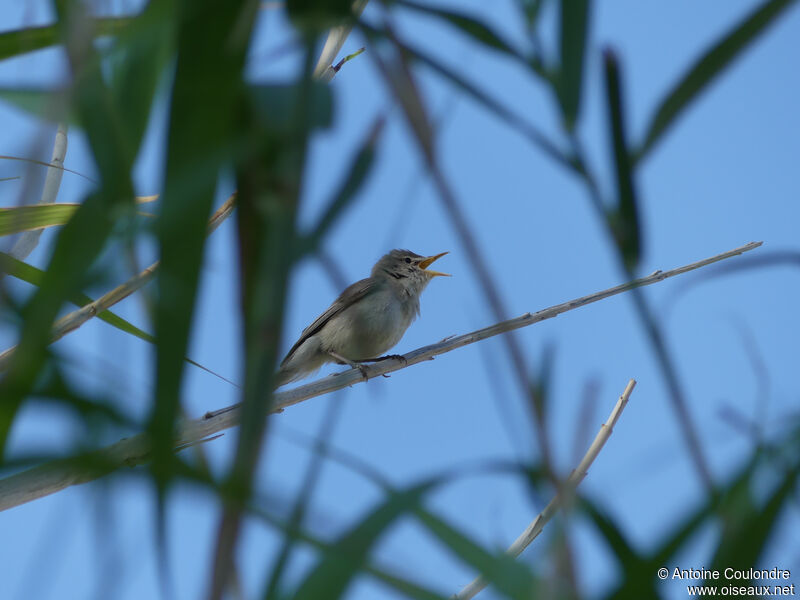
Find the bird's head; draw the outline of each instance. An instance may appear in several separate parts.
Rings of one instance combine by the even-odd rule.
[[[422,256],[408,250],[395,249],[382,257],[373,267],[371,275],[375,277],[385,277],[419,294],[432,278],[439,276],[450,276],[449,274],[427,269],[432,263],[449,252],[445,252],[431,256]]]

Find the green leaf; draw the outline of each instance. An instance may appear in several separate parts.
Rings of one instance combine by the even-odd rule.
[[[241,133],[252,152],[237,163],[238,248],[244,347],[246,356],[241,425],[235,459],[230,469],[226,483],[235,499],[227,506],[223,519],[237,529],[250,495],[270,404],[268,392],[274,388],[273,379],[279,359],[278,342],[281,336],[290,269],[296,245],[296,215],[310,136],[318,120],[318,107],[321,102],[329,107],[331,91],[312,82],[312,46],[306,37],[304,65],[295,82],[295,89],[289,93],[296,100],[285,107],[287,111],[280,115],[266,108],[270,103],[268,89],[263,86],[249,88],[242,114],[242,122],[249,125]],[[236,536],[235,532],[220,538],[216,559],[215,591],[230,578],[225,566],[231,564]],[[279,128],[271,122],[276,119],[283,121]],[[277,586],[280,577],[271,580]]]
[[[395,39],[399,47],[413,59],[426,66],[464,92],[472,99],[515,131],[520,134],[560,164],[571,171],[575,171],[576,167],[556,145],[534,126],[514,113],[489,95],[484,90],[468,81],[456,72],[429,55]],[[373,36],[385,36],[383,32],[373,28],[364,22],[359,25],[364,31]]]
[[[525,20],[526,27],[530,33],[534,31],[538,23],[540,12],[543,3],[542,0],[516,0],[516,3]]]
[[[10,275],[37,287],[41,285],[45,274],[42,270],[17,259],[6,253],[0,251],[0,272]],[[154,343],[155,338],[109,310],[97,313],[97,317],[120,330],[135,336],[150,343]],[[93,302],[93,298],[81,293],[75,293],[69,296],[69,301],[76,306],[81,307]]]
[[[709,568],[721,571],[726,567],[747,568],[756,565],[783,509],[792,502],[792,496],[800,472],[797,465],[796,432],[791,432],[775,444],[776,448],[786,453],[792,466],[787,467],[783,456],[772,464],[765,464],[763,448],[755,447],[745,465],[719,489],[710,494],[682,522],[671,528],[666,537],[648,557],[640,556],[624,538],[621,528],[588,499],[581,499],[579,506],[595,525],[618,559],[620,570],[625,576],[617,589],[611,591],[606,597],[615,599],[649,597],[657,597],[656,572],[658,568],[673,565],[704,530],[722,525],[722,532]],[[763,505],[758,505],[752,494],[756,481],[761,489],[765,487],[759,476],[759,467],[767,467],[771,475],[775,475],[775,466],[784,473]],[[724,584],[724,580],[706,582],[707,585]]]
[[[625,133],[625,113],[623,105],[618,60],[613,52],[607,49],[604,53],[604,61],[608,112],[617,187],[617,210],[609,215],[609,221],[617,246],[628,269],[634,270],[639,260],[641,248],[641,239],[638,211],[638,202],[633,180],[632,166]]]
[[[557,81],[557,93],[566,127],[569,131],[573,131],[579,112],[583,75],[584,61],[590,9],[589,0],[560,0],[560,69]]]
[[[171,0],[150,0],[143,12],[117,35],[108,57],[111,65],[110,87],[121,116],[121,123],[128,145],[132,148],[138,148],[147,126],[155,93],[172,53],[174,42],[175,2]]]
[[[309,27],[316,30],[321,30],[344,24],[352,15],[352,8],[353,0],[286,0],[286,8],[289,16],[299,27]]]
[[[304,117],[307,121],[307,126],[314,129],[330,128],[333,121],[333,97],[330,86],[326,84],[314,83],[310,84],[311,92],[308,98],[304,98],[301,86],[293,84],[271,84],[252,86],[247,90],[248,98],[262,127],[269,131],[271,135],[282,136],[291,136],[297,132],[297,107],[300,102],[309,100],[308,113]]]
[[[112,102],[89,37],[74,34],[78,30],[76,21],[85,18],[78,3],[67,6],[63,0],[55,3],[59,21],[56,27],[59,38],[69,41],[65,46],[73,75],[73,103],[85,130],[91,151],[98,168],[100,183],[96,191],[89,195],[58,235],[53,254],[41,284],[25,307],[18,348],[12,356],[6,376],[0,383],[0,395],[5,399],[0,408],[0,453],[4,450],[8,434],[20,405],[28,396],[47,358],[46,347],[49,342],[51,326],[64,301],[82,287],[89,269],[101,251],[114,225],[114,217],[120,209],[132,204],[134,195],[129,175],[136,152],[127,152],[120,137],[119,116]],[[9,46],[7,35],[0,35],[0,53]]]
[[[369,130],[353,160],[342,183],[328,203],[325,211],[311,231],[301,242],[301,254],[314,252],[334,224],[356,197],[371,171],[375,157],[375,148],[381,136],[384,122],[383,117],[378,117]]]
[[[257,503],[250,509],[254,514],[262,518],[268,523],[281,531],[286,537],[302,541],[325,555],[339,553],[341,548],[336,543],[330,544],[286,521],[266,512],[260,504],[264,503]],[[398,577],[387,571],[367,563],[362,568],[363,572],[375,578],[409,598],[417,600],[446,600],[447,596],[441,595],[414,582],[409,579]],[[269,599],[275,596],[265,596]]]
[[[637,160],[647,155],[688,105],[698,97],[707,86],[733,62],[740,53],[774,22],[786,8],[792,4],[794,0],[769,0],[763,4],[719,40],[701,56],[661,100],[649,125],[642,144],[636,154]]]
[[[414,600],[451,600],[453,596],[447,596],[421,586],[421,585],[412,581],[404,573],[404,577],[399,577],[380,569],[368,566],[366,570],[369,574],[405,596]]]
[[[81,204],[63,203],[61,204],[42,204],[5,208],[0,208],[0,236],[10,235],[26,231],[54,226],[64,225],[73,215]]]
[[[513,557],[504,553],[494,554],[489,552],[457,529],[448,524],[442,519],[420,507],[416,509],[417,516],[423,525],[452,551],[464,561],[473,567],[501,592],[510,598],[535,598],[536,579],[527,567]]]
[[[324,556],[291,597],[295,600],[316,600],[320,598],[341,598],[355,576],[368,564],[369,553],[381,535],[401,518],[417,510],[423,498],[434,486],[434,482],[426,482],[403,491],[395,492],[388,492],[388,497],[365,518],[340,538]]]
[[[0,33],[0,60],[9,58],[62,43],[57,25],[48,25],[48,26],[24,28]],[[125,29],[131,23],[132,17],[120,17],[118,18],[110,18],[90,19],[86,31],[95,36],[113,35]]]
[[[739,487],[724,502],[720,511],[722,519],[722,533],[712,563],[714,569],[722,571],[726,568],[745,569],[757,566],[780,515],[794,503],[795,488],[800,470],[795,466],[786,471],[780,482],[776,485],[763,505],[759,505],[752,496],[751,488],[756,484],[751,480],[747,482],[749,485]],[[724,585],[723,579],[708,584]]]
[[[521,61],[527,65],[528,61],[524,57],[489,26],[475,18],[465,14],[425,4],[420,4],[411,0],[395,0],[394,3],[405,8],[433,16],[443,20],[460,30],[464,34],[488,48],[502,52]]]
[[[177,57],[169,111],[169,125],[166,154],[165,185],[155,229],[160,249],[160,266],[156,275],[157,301],[154,312],[155,334],[157,339],[155,392],[147,429],[153,440],[153,458],[152,469],[160,499],[173,472],[174,456],[172,452],[174,424],[179,411],[183,366],[194,309],[208,221],[220,171],[228,163],[233,152],[232,137],[242,85],[241,76],[257,4],[240,1],[217,3],[209,0],[178,3],[177,26]],[[202,90],[203,100],[198,102],[198,93]]]
[[[664,564],[655,565],[646,557],[638,554],[634,548],[627,540],[621,527],[607,514],[589,500],[585,498],[581,498],[579,505],[595,526],[609,547],[619,564],[619,571],[624,574],[617,588],[605,597],[620,600],[631,598],[658,598],[659,594],[656,588],[656,570]]]
[[[555,363],[555,344],[551,341],[544,346],[542,356],[538,362],[541,365],[538,373],[532,379],[530,383],[530,397],[533,411],[537,415],[537,419],[542,423],[546,423],[549,421],[552,396],[552,385]]]
[[[93,20],[87,28],[94,36],[113,35],[116,39],[108,54],[111,65],[112,90],[115,96],[115,102],[124,116],[120,124],[129,131],[130,145],[137,148],[149,114],[153,94],[162,72],[167,63],[171,46],[172,0],[157,0],[149,3],[140,16]],[[36,117],[67,123],[72,128],[80,125],[77,115],[71,109],[66,116],[54,110],[56,101],[62,99],[68,103],[68,90],[59,88],[7,88],[0,88],[1,99]],[[8,35],[14,38],[27,32],[41,44],[37,48],[60,44],[55,25],[0,34],[0,52],[3,36]]]
[[[679,524],[671,528],[666,537],[654,552],[652,563],[656,565],[674,564],[679,554],[691,540],[705,526],[710,523],[715,516],[719,505],[718,496],[710,494],[706,501],[693,511]]]
[[[178,461],[173,452],[173,434],[182,395],[183,369],[196,302],[208,221],[221,172],[236,154],[234,140],[240,126],[244,66],[259,3],[245,1],[184,0],[176,3],[175,28],[177,54],[171,91],[166,152],[165,182],[155,229],[160,252],[160,267],[156,274],[157,301],[154,311],[154,326],[157,341],[155,363],[155,388],[146,431],[153,442],[151,472],[154,480],[158,513],[155,532],[166,557],[165,499],[168,486],[175,475]],[[210,597],[219,598],[229,579],[229,558],[226,551],[232,552],[238,527],[233,526],[233,541],[219,541],[221,555],[215,571]]]
[[[82,205],[75,203],[66,203],[50,204],[49,203],[7,208],[0,208],[0,236],[10,235],[32,230],[65,225],[72,217],[76,211]],[[149,217],[154,216],[149,213],[138,211],[139,215]]]
[[[0,251],[0,272],[10,275],[37,287],[41,285],[45,273],[40,269],[17,259],[6,253]],[[155,337],[140,329],[108,309],[95,315],[101,320],[124,332],[150,343],[155,343]],[[94,299],[82,293],[74,293],[67,299],[75,306],[82,307],[92,303]],[[185,361],[235,386],[236,384],[192,359],[184,358]]]
[[[604,539],[623,568],[639,565],[645,561],[638,555],[627,539],[621,527],[605,512],[589,499],[581,497],[579,505],[583,512],[588,516]]]
[[[59,121],[66,123],[71,127],[77,126],[78,120],[74,114],[63,115],[53,108],[57,98],[66,96],[66,90],[57,88],[50,89],[46,88],[16,88],[2,87],[0,91],[0,99],[32,116],[54,122]]]

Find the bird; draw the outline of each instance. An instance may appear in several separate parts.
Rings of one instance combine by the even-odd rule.
[[[448,253],[444,252],[430,256],[422,256],[405,249],[394,249],[380,258],[372,268],[370,276],[347,287],[331,305],[305,329],[282,361],[274,379],[276,388],[303,378],[315,372],[325,363],[333,362],[358,368],[366,379],[367,375],[363,364],[397,356],[380,356],[398,343],[410,325],[420,313],[420,295],[433,278],[450,274],[427,269],[432,263]]]

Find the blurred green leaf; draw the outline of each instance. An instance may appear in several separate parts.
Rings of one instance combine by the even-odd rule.
[[[121,117],[121,125],[126,134],[126,140],[131,148],[138,148],[147,126],[155,92],[174,49],[175,5],[174,0],[150,0],[143,11],[127,26],[118,33],[108,57],[111,67],[110,87]]]
[[[64,300],[79,291],[85,281],[86,272],[100,251],[105,237],[113,225],[109,219],[100,195],[96,194],[86,199],[58,236],[52,257],[41,284],[23,311],[24,319],[19,344],[12,358],[7,374],[0,384],[0,393],[5,401],[0,407],[0,449],[4,446],[7,434],[22,400],[27,397],[44,363],[46,355],[45,349],[49,341],[51,326]]]
[[[169,111],[165,182],[158,219],[155,228],[160,250],[160,267],[156,274],[157,300],[154,311],[155,331],[157,342],[155,394],[147,429],[153,440],[153,461],[151,467],[161,499],[174,470],[173,439],[174,423],[179,411],[183,366],[194,309],[207,226],[220,170],[231,161],[236,111],[241,95],[241,74],[257,7],[256,3],[242,1],[221,3],[211,1],[188,0],[176,3],[177,58]],[[145,69],[159,60],[143,57],[141,66]],[[141,48],[142,52],[161,53],[159,45]],[[139,68],[130,67],[129,76]]]
[[[17,259],[6,253],[0,251],[0,272],[8,274],[35,286],[40,286],[45,275],[44,271]],[[153,343],[155,338],[117,315],[111,311],[104,311],[97,314],[98,318],[123,331],[146,341]],[[93,299],[81,293],[74,293],[69,297],[69,301],[76,306],[80,307],[92,303]]]
[[[393,0],[393,4],[441,19],[458,29],[464,34],[490,49],[499,51],[520,60],[527,65],[527,59],[484,22],[466,14],[426,4],[421,4],[411,0]]]
[[[10,235],[22,232],[66,224],[80,206],[78,203],[62,203],[54,204],[47,203],[7,208],[0,208],[0,236]],[[152,202],[158,199],[158,195],[135,197],[137,204]],[[149,217],[154,215],[139,210],[136,214]]]
[[[413,59],[426,66],[443,78],[464,92],[477,103],[504,122],[513,130],[519,133],[560,164],[571,171],[577,170],[575,164],[551,141],[533,125],[517,115],[490,96],[482,89],[468,81],[454,70],[450,68],[428,54],[399,41],[395,40],[399,47]],[[365,23],[360,23],[361,29],[373,36],[384,36],[385,33],[374,28]]]
[[[57,25],[49,25],[47,26],[25,28],[0,33],[0,60],[9,58],[62,43]],[[125,29],[130,23],[132,19],[128,17],[117,17],[113,18],[89,19],[87,30],[94,36],[113,35]]]
[[[110,19],[99,19],[91,21],[86,28],[93,36],[114,35],[115,39],[108,56],[111,66],[111,87],[118,109],[123,116],[119,124],[128,131],[129,147],[138,148],[150,111],[153,94],[170,54],[173,17],[172,13],[174,2],[170,0],[152,0],[140,15]],[[0,88],[0,98],[34,116],[64,122],[73,127],[80,124],[77,117],[71,109],[66,116],[58,113],[54,104],[59,100],[68,100],[68,89],[16,88]],[[42,47],[60,44],[55,25],[0,34],[0,59],[2,52],[2,39],[4,35],[30,33]]]
[[[612,517],[602,510],[593,502],[589,499],[581,497],[580,502],[580,507],[591,520],[603,537],[622,567],[625,567],[644,562],[635,551],[632,546],[627,540],[622,530],[616,523]]]
[[[0,89],[0,99],[33,116],[42,119],[47,119],[54,122],[59,120],[72,127],[78,125],[78,118],[73,114],[62,115],[54,108],[54,104],[59,97],[66,98],[67,91],[63,89],[4,87]]]
[[[434,141],[435,137],[426,106],[418,88],[417,82],[412,73],[408,54],[402,46],[393,30],[387,27],[384,32],[387,38],[394,46],[395,51],[385,58],[379,52],[373,55],[378,66],[388,87],[398,103],[403,109],[407,124],[413,133],[422,155],[429,161],[434,160]]]
[[[0,273],[5,273],[35,286],[40,286],[44,275],[44,271],[17,259],[3,252],[0,252]],[[124,332],[132,335],[149,343],[155,343],[155,337],[132,324],[109,310],[97,313],[96,317]],[[69,300],[74,306],[82,307],[94,302],[93,298],[81,293],[76,293],[69,296]],[[185,361],[229,383],[233,383],[199,363],[185,357]]]
[[[687,544],[706,527],[711,525],[719,507],[719,494],[713,494],[706,497],[705,501],[701,503],[699,507],[684,518],[682,522],[672,527],[668,532],[665,539],[661,542],[653,553],[652,565],[661,566],[675,563],[680,552],[684,550]],[[741,476],[734,479],[731,485],[735,485],[735,481],[743,477],[750,477],[746,469]],[[752,461],[751,465],[755,465],[755,461]]]
[[[681,113],[722,71],[782,13],[795,0],[770,0],[765,2],[706,51],[671,89],[658,105],[648,127],[641,147],[636,153],[637,160],[646,156]]]
[[[268,84],[253,86],[247,90],[248,99],[261,126],[268,131],[271,135],[289,137],[297,133],[297,107],[299,103],[308,101],[308,112],[304,117],[308,128],[319,129],[329,128],[333,122],[333,96],[329,84],[313,83],[309,84],[311,91],[310,98],[303,98],[303,87],[293,84]]]
[[[150,469],[154,479],[159,516],[155,526],[160,549],[166,557],[165,499],[168,486],[175,475],[178,461],[173,452],[174,425],[180,412],[184,362],[195,309],[208,221],[222,168],[231,167],[238,150],[236,140],[239,132],[244,84],[243,71],[259,4],[248,0],[233,0],[221,3],[211,0],[177,0],[175,24],[177,53],[169,109],[165,181],[160,210],[155,229],[160,251],[160,266],[156,276],[157,300],[154,311],[155,334],[157,341],[155,364],[155,391],[147,426],[153,445]],[[219,598],[229,578],[228,541],[219,541],[219,553],[209,598]],[[233,527],[231,543],[235,542],[238,527]]]
[[[535,597],[536,579],[527,567],[510,555],[503,553],[494,554],[488,551],[439,517],[419,507],[415,511],[421,523],[449,549],[466,563],[473,567],[502,593],[510,598],[522,599]]]
[[[763,489],[763,485],[756,484],[751,478],[746,484],[734,487],[723,501],[719,514],[722,520],[722,533],[712,563],[712,568],[722,571],[726,568],[745,569],[757,566],[766,548],[766,544],[776,525],[779,517],[789,505],[795,505],[795,490],[799,472],[798,465],[787,469],[764,503],[760,505],[753,496],[751,489],[757,485]],[[721,586],[727,582],[721,580],[705,582],[711,585]]]
[[[380,581],[393,588],[406,597],[416,600],[451,600],[453,596],[447,596],[421,586],[421,585],[412,581],[405,576],[399,577],[384,570],[372,567],[368,567],[366,571]]]
[[[381,504],[349,531],[342,536],[323,557],[292,596],[293,600],[317,600],[321,598],[341,598],[355,576],[367,565],[370,551],[381,536],[402,517],[406,516],[418,509],[424,496],[435,486],[435,482],[428,482],[410,488],[404,491],[387,492],[388,496]]]
[[[657,583],[656,570],[664,564],[655,564],[647,557],[638,553],[627,540],[620,526],[604,511],[589,499],[581,498],[579,505],[595,526],[617,560],[622,577],[618,587],[604,597],[618,600],[646,598],[659,598]]]
[[[441,595],[406,578],[400,578],[383,569],[374,566],[366,563],[362,568],[363,572],[370,575],[409,598],[417,600],[446,600],[447,596]],[[262,507],[257,504],[251,508],[252,512],[282,532],[287,537],[303,541],[324,555],[339,553],[340,547],[336,543],[332,544],[322,540],[318,537],[264,511]]]
[[[525,19],[526,28],[530,32],[534,31],[538,22],[541,6],[542,8],[542,0],[515,0]]]
[[[237,213],[240,286],[245,356],[241,427],[234,460],[228,472],[225,483],[231,494],[223,513],[224,528],[218,536],[212,596],[218,599],[230,578],[239,528],[250,497],[270,406],[273,378],[279,358],[278,345],[282,332],[289,274],[297,242],[296,218],[310,136],[319,122],[319,106],[323,103],[330,110],[330,89],[314,83],[311,76],[312,66],[311,40],[306,36],[304,64],[289,95],[295,99],[281,115],[270,110],[269,86],[249,86],[242,109],[242,135],[250,152],[237,162],[238,209]],[[282,121],[281,126],[275,127],[275,119]]]
[[[301,254],[314,252],[324,237],[356,197],[371,171],[375,157],[375,149],[383,132],[384,118],[379,116],[368,131],[348,169],[345,178],[328,203],[325,211],[311,231],[300,242]]]
[[[567,131],[573,131],[579,112],[584,66],[585,49],[589,24],[590,10],[589,0],[560,0],[560,69],[556,89]]]
[[[52,324],[64,301],[83,287],[88,270],[102,249],[113,227],[116,212],[132,203],[133,195],[130,174],[135,152],[125,152],[119,125],[119,117],[106,87],[89,38],[84,35],[76,35],[77,27],[84,17],[80,5],[71,4],[68,8],[62,0],[55,3],[59,21],[57,25],[59,39],[63,39],[73,73],[73,102],[85,130],[93,158],[97,165],[100,181],[97,191],[89,195],[58,235],[51,259],[41,284],[23,310],[24,318],[17,350],[12,356],[6,376],[0,383],[0,395],[5,399],[0,408],[0,453],[4,450],[7,436],[20,405],[30,392],[45,362]]]
[[[335,26],[340,25],[351,17],[352,13],[351,8],[354,0],[286,0],[286,9],[290,18],[300,27],[309,27],[319,31]]]
[[[754,448],[745,465],[726,483],[710,494],[681,522],[670,528],[664,540],[647,556],[638,553],[626,540],[621,528],[606,514],[588,499],[582,498],[579,505],[597,528],[619,561],[619,567],[624,576],[616,589],[607,594],[606,598],[622,599],[658,596],[656,572],[658,568],[675,566],[692,542],[708,528],[722,526],[722,534],[717,543],[711,568],[719,570],[729,567],[745,569],[756,565],[783,509],[792,501],[799,472],[797,463],[796,432],[791,432],[774,443],[777,449],[786,451],[789,461],[777,460],[771,463],[764,461],[766,454],[758,447]],[[763,504],[757,503],[751,491],[758,485],[763,490],[762,469],[768,470],[773,477],[778,472],[778,482]],[[705,582],[709,585],[724,584],[724,580]]]
[[[81,204],[62,203],[60,204],[42,204],[5,208],[0,208],[0,236],[9,235],[41,228],[63,225],[71,218]]]
[[[542,356],[539,362],[540,366],[539,370],[535,377],[532,377],[530,383],[530,392],[529,397],[532,404],[532,411],[536,415],[538,420],[543,423],[548,422],[549,416],[550,401],[552,396],[552,385],[555,362],[555,344],[551,341],[544,346]]]
[[[609,215],[609,220],[616,243],[627,268],[633,272],[639,260],[642,245],[638,209],[638,202],[633,180],[632,166],[625,133],[625,112],[623,104],[618,61],[614,53],[606,49],[604,57],[608,118],[615,168],[618,198],[616,210]]]
[[[0,236],[10,235],[32,230],[65,225],[79,208],[81,204],[67,203],[50,204],[49,203],[6,208],[0,208]],[[137,211],[138,216],[153,217],[149,212]]]

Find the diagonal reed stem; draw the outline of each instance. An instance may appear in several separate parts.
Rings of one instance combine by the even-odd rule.
[[[497,335],[534,324],[580,307],[638,288],[656,283],[750,251],[762,245],[762,242],[753,242],[706,259],[666,271],[657,271],[648,276],[532,313],[528,313],[463,335],[452,337],[408,353],[401,359],[389,359],[365,367],[366,377],[357,368],[337,373],[287,391],[274,393],[273,412],[282,412],[285,408],[315,397],[364,381],[369,378],[393,372]],[[148,461],[150,446],[145,434],[137,434],[77,459],[53,461],[10,476],[0,481],[0,511],[17,506],[56,492],[69,486],[94,480],[122,466],[134,466]],[[240,417],[240,405],[232,405],[206,414],[198,419],[184,421],[178,425],[175,438],[176,448],[197,442],[238,424]]]

